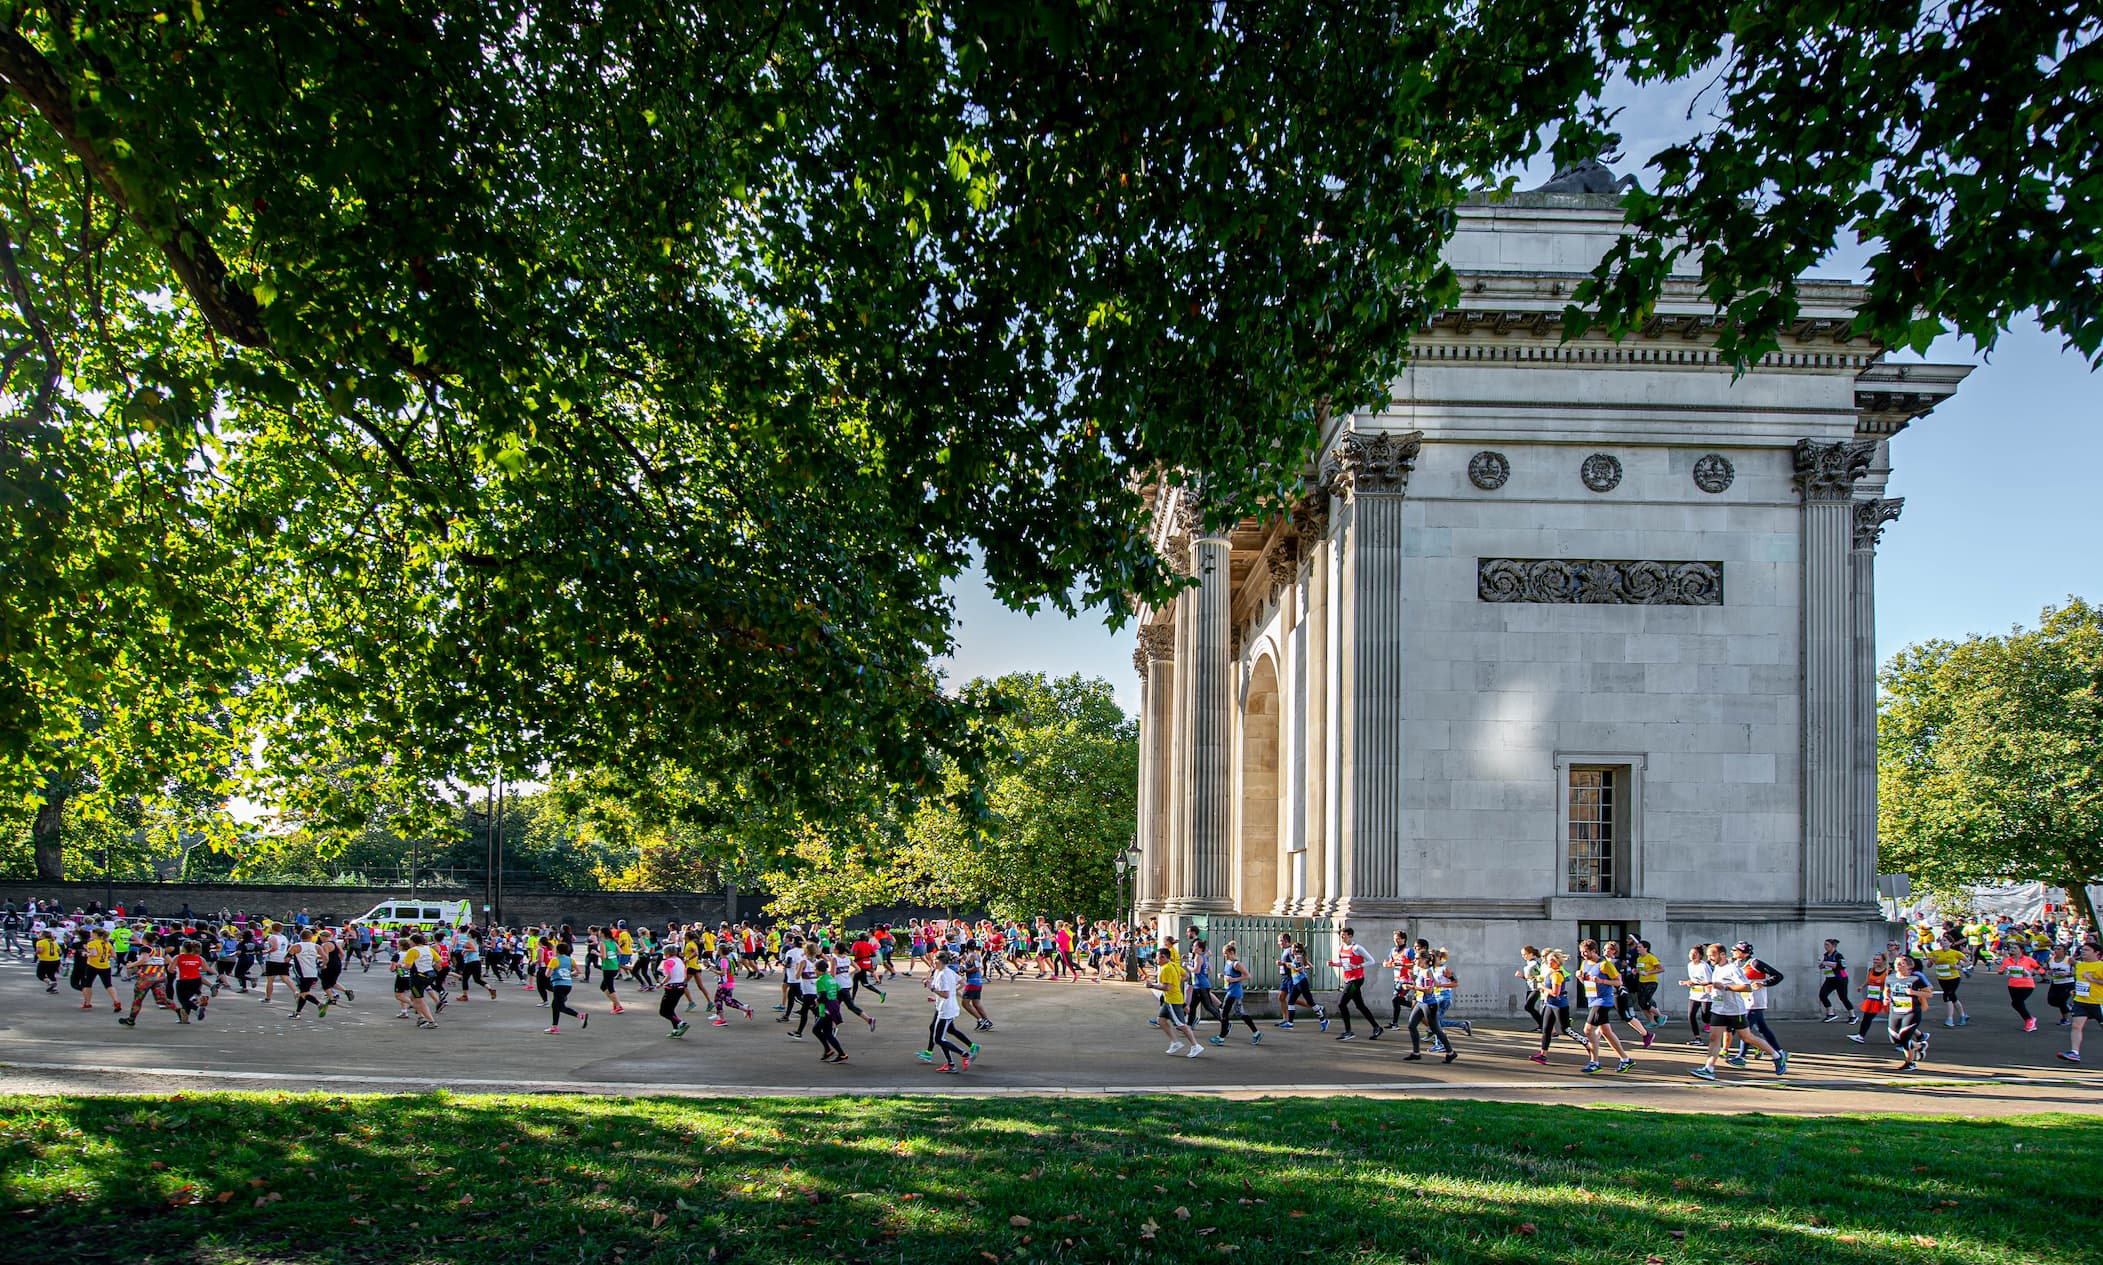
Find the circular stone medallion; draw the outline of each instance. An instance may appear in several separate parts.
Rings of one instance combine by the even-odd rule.
[[[1595,453],[1585,459],[1581,467],[1581,478],[1586,487],[1595,492],[1602,493],[1613,490],[1621,480],[1623,472],[1622,464],[1616,457],[1605,453]]]
[[[1505,484],[1510,474],[1510,463],[1503,453],[1486,450],[1477,453],[1470,460],[1468,467],[1468,476],[1472,484],[1481,490],[1496,490]]]
[[[1724,491],[1733,483],[1735,472],[1732,463],[1723,455],[1711,453],[1699,458],[1693,468],[1692,477],[1698,488],[1707,493],[1716,494]]]

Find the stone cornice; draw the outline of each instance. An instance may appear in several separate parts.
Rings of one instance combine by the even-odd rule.
[[[1138,630],[1138,643],[1133,656],[1135,670],[1144,678],[1147,674],[1150,663],[1156,660],[1172,660],[1174,651],[1174,631],[1171,625],[1164,623],[1143,624]]]
[[[1864,438],[1890,438],[1952,396],[1973,367],[1964,365],[1882,363],[1869,368],[1857,377],[1855,401],[1858,416],[1857,435]]]
[[[1794,447],[1794,483],[1806,501],[1845,501],[1852,497],[1855,481],[1866,473],[1876,450],[1875,443],[1867,441],[1848,441],[1825,443],[1803,438]]]
[[[1422,431],[1399,433],[1383,431],[1368,432],[1346,431],[1321,464],[1320,483],[1330,494],[1351,497],[1363,495],[1402,495],[1406,490],[1408,478],[1423,443]]]

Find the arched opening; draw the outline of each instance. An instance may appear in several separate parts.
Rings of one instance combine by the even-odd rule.
[[[1243,711],[1240,780],[1241,796],[1239,837],[1237,843],[1237,908],[1245,913],[1270,913],[1278,899],[1280,768],[1280,695],[1275,663],[1267,654],[1256,663]]]

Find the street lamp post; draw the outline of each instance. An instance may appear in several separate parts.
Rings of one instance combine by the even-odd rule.
[[[1120,853],[1116,862],[1120,883],[1120,898],[1126,909],[1127,951],[1125,955],[1125,977],[1128,982],[1135,982],[1138,977],[1138,948],[1136,906],[1136,875],[1143,856],[1135,842],[1134,846]],[[1125,882],[1130,875],[1131,889],[1128,898]]]

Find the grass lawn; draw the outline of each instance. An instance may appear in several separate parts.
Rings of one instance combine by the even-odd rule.
[[[848,1262],[1202,1261],[1695,1263],[2068,1262],[2099,1250],[2103,1212],[2092,1177],[2103,1148],[2103,1118],[2043,1117],[1981,1121],[1935,1117],[1707,1117],[1574,1107],[1348,1100],[1072,1099],[675,1100],[422,1096],[209,1095],[144,1098],[0,1097],[0,1258],[38,1261],[499,1263]]]

